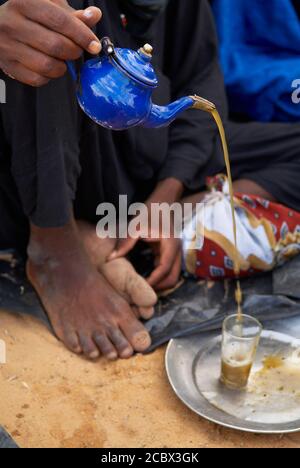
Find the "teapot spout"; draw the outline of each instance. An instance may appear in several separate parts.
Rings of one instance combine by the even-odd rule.
[[[168,126],[182,113],[186,110],[192,108],[197,109],[211,113],[212,111],[216,109],[215,105],[209,101],[196,95],[182,98],[174,102],[167,106],[158,106],[153,104],[150,112],[146,120],[143,121],[142,125],[146,128],[159,128]]]

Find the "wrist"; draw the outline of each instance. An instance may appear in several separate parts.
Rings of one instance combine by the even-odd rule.
[[[148,205],[152,203],[166,203],[171,204],[180,201],[183,195],[184,190],[184,186],[182,182],[177,179],[173,178],[168,178],[159,182],[156,187],[154,191],[150,196],[147,201]]]

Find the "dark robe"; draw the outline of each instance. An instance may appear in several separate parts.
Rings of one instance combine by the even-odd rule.
[[[127,194],[129,202],[142,201],[150,194],[159,180],[174,177],[182,181],[188,194],[205,189],[205,178],[225,170],[217,131],[210,115],[199,111],[189,110],[168,128],[156,130],[137,128],[122,132],[113,132],[99,127],[82,114],[76,103],[74,86],[68,74],[39,89],[34,89],[1,75],[7,84],[7,103],[0,106],[0,248],[18,247],[25,248],[28,240],[28,220],[41,227],[63,226],[70,218],[73,206],[76,217],[96,223],[96,208],[100,202],[117,203],[119,194]],[[141,31],[137,26],[135,15],[128,11],[124,2],[115,0],[100,0],[90,1],[76,0],[69,2],[78,9],[93,3],[103,10],[103,18],[97,28],[98,37],[109,35],[116,45],[136,49],[148,41],[154,46],[154,63],[159,79],[159,88],[155,91],[153,99],[156,104],[165,104],[180,97],[196,93],[214,102],[217,106],[226,122],[232,161],[233,177],[252,179],[261,185],[279,201],[300,211],[300,154],[300,124],[234,124],[227,122],[227,106],[223,81],[218,61],[218,47],[212,15],[207,0],[170,0],[168,8]],[[120,13],[127,13],[128,25],[126,29],[122,26]]]

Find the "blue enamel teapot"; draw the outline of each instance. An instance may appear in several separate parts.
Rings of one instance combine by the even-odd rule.
[[[158,106],[152,103],[152,93],[158,85],[157,77],[151,63],[153,49],[148,43],[136,52],[129,49],[115,48],[113,44],[109,38],[102,38],[102,55],[83,64],[77,75],[74,63],[68,62],[68,67],[74,80],[77,84],[77,96],[80,107],[96,123],[108,129],[115,130],[124,130],[137,126],[142,126],[148,128],[158,128],[170,125],[176,118],[180,114],[189,108],[194,108],[209,111],[215,109],[214,104],[197,96],[184,97],[166,106]]]

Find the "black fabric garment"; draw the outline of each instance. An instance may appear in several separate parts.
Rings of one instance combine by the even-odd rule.
[[[129,202],[145,200],[158,181],[168,177],[175,177],[183,182],[188,192],[204,190],[206,177],[225,170],[217,131],[211,117],[203,112],[191,110],[186,112],[169,128],[155,130],[136,128],[123,132],[111,132],[96,125],[85,117],[76,105],[74,85],[68,75],[40,89],[33,89],[2,76],[7,84],[7,104],[0,106],[0,248],[16,247],[25,248],[28,236],[28,219],[40,227],[62,226],[69,220],[72,205],[77,217],[96,223],[96,207],[103,201],[117,204],[119,194],[127,194]],[[137,48],[147,41],[152,43],[155,51],[154,62],[160,84],[153,97],[155,104],[165,104],[182,96],[196,93],[216,103],[224,119],[228,115],[223,81],[218,61],[218,50],[214,24],[207,0],[171,0],[165,12],[154,19],[151,25],[142,38],[134,36],[122,26],[121,17],[122,11],[117,0],[84,1],[71,2],[77,8],[94,3],[103,10],[103,19],[96,30],[99,37],[109,35],[117,46]],[[297,185],[300,174],[299,144],[300,140],[299,125],[277,124],[227,124],[234,178],[253,178],[273,194],[277,200],[300,211],[300,190]]]
[[[300,212],[300,189],[298,180],[300,173],[300,156],[299,152],[300,136],[300,124],[272,123],[237,123],[229,122],[227,125],[227,131],[233,171],[233,179],[248,179],[257,183],[273,196],[279,202]]]
[[[151,20],[153,19],[167,7],[169,0],[121,0],[121,2],[129,8],[131,8],[132,12],[137,14],[140,19]]]
[[[125,16],[125,20],[126,28],[133,36],[138,37],[143,37],[146,35],[149,28],[152,24],[154,19],[165,9],[169,1],[169,0],[148,1],[138,0],[119,0],[119,7]]]

